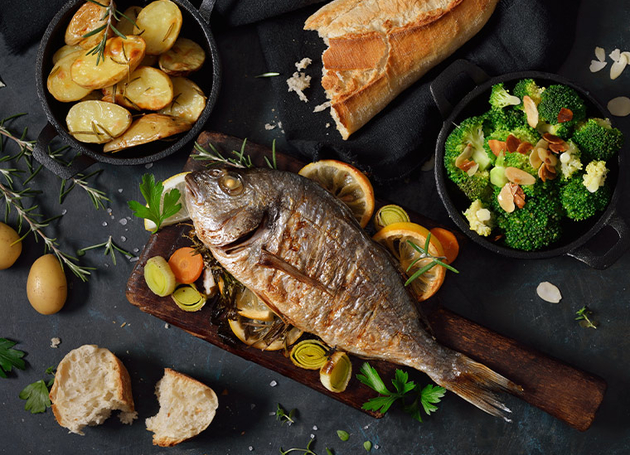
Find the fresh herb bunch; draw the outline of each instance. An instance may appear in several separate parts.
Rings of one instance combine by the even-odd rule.
[[[179,189],[173,188],[165,194],[163,185],[161,181],[156,182],[155,177],[151,174],[144,174],[140,186],[140,190],[146,201],[146,206],[134,200],[128,201],[128,205],[136,217],[148,219],[156,224],[154,232],[158,231],[162,223],[168,218],[178,213],[182,206],[178,201],[181,195]]]
[[[445,393],[445,388],[429,384],[422,388],[413,382],[408,380],[408,373],[398,369],[395,372],[395,376],[392,381],[395,391],[390,391],[383,382],[378,373],[370,364],[366,362],[362,366],[360,370],[361,374],[357,374],[357,379],[380,394],[380,396],[369,400],[363,404],[362,409],[386,413],[396,401],[401,400],[403,404],[403,410],[417,420],[422,423],[421,412],[421,408],[428,416],[439,409],[434,405],[440,402]],[[410,397],[414,399],[409,403],[406,399]]]
[[[434,256],[430,253],[429,249],[431,237],[431,232],[427,236],[424,246],[422,247],[413,242],[414,241],[407,240],[408,244],[421,255],[413,261],[407,268],[407,271],[411,270],[418,261],[428,258],[432,260],[430,262],[418,270],[405,282],[405,286],[407,286],[422,275],[434,267],[439,266],[443,267],[455,273],[459,273],[459,271],[444,262],[443,263],[444,256]]]
[[[12,348],[18,343],[4,338],[0,338],[0,377],[7,378],[7,373],[11,372],[12,368],[16,368],[21,370],[25,370],[25,363],[22,357],[26,354],[23,352]]]
[[[25,409],[33,414],[41,413],[45,412],[47,408],[51,407],[51,402],[49,396],[50,390],[54,382],[54,371],[55,367],[49,367],[45,373],[49,375],[53,375],[51,379],[46,382],[42,379],[26,386],[19,394],[20,399],[26,400]]]
[[[113,0],[109,5],[105,5],[94,0],[86,0],[89,2],[100,6],[105,9],[100,21],[107,19],[106,23],[99,27],[83,35],[83,39],[97,34],[103,31],[103,36],[101,40],[98,44],[87,52],[87,55],[97,55],[97,60],[96,65],[105,60],[105,52],[107,40],[110,29],[117,35],[124,39],[128,38],[113,25],[113,20],[120,21],[121,16],[130,22],[136,27],[136,22],[115,8]]]

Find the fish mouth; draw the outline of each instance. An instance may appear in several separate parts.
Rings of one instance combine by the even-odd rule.
[[[259,238],[262,236],[268,221],[268,214],[265,212],[262,217],[260,223],[256,227],[235,240],[227,244],[220,247],[224,254],[229,255],[237,253],[247,248]]]

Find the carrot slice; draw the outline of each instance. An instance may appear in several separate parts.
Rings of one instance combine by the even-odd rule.
[[[445,258],[444,262],[447,264],[451,264],[455,260],[458,255],[459,251],[459,245],[457,239],[454,234],[450,231],[442,228],[434,228],[430,230],[431,234],[437,238],[442,246],[444,251]]]
[[[202,255],[198,253],[191,247],[184,247],[175,251],[171,256],[168,263],[176,278],[177,282],[184,284],[190,284],[195,282],[200,276],[203,270],[204,264]]]

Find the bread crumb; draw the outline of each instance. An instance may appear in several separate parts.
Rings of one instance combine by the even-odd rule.
[[[321,104],[315,107],[313,111],[315,113],[323,111],[331,106],[331,102],[329,101],[326,102]]]
[[[169,329],[170,327],[171,326],[167,323],[165,323],[164,327],[165,329]]]
[[[57,337],[53,337],[52,339],[51,337],[51,343],[50,347],[53,348],[58,348],[59,344],[61,343],[61,339]]]
[[[125,322],[123,322],[120,327],[122,328],[126,326],[128,324]]]
[[[265,130],[267,130],[267,131],[275,129],[278,126],[273,124],[267,123],[264,126]]]
[[[331,127],[330,126],[330,123],[326,123],[325,126],[327,128]]]
[[[300,71],[308,67],[312,62],[312,61],[310,58],[306,57],[304,58],[298,62],[295,63],[295,65],[298,71]]]
[[[295,91],[302,102],[308,102],[308,99],[302,91],[310,87],[311,76],[302,73],[296,72],[287,80],[288,92]]]

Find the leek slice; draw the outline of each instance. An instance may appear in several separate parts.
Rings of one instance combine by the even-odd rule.
[[[207,298],[205,295],[198,291],[194,284],[179,287],[172,293],[171,297],[179,308],[188,312],[194,312],[200,310],[205,305]]]
[[[336,393],[344,392],[352,376],[352,364],[347,354],[343,352],[337,351],[332,354],[324,366],[320,369],[320,380],[324,387],[330,391]]]
[[[291,361],[297,366],[304,369],[313,370],[320,370],[328,360],[327,352],[329,351],[328,347],[318,340],[308,339],[310,340],[304,340],[296,344],[292,349],[290,355]]]
[[[147,285],[152,292],[160,297],[164,297],[172,294],[176,286],[176,278],[166,260],[160,256],[156,256],[149,259],[145,265],[144,270],[144,277]]]
[[[374,218],[374,224],[377,231],[388,225],[399,222],[409,222],[410,220],[409,216],[405,210],[401,207],[397,205],[391,204],[382,207],[378,210]]]

